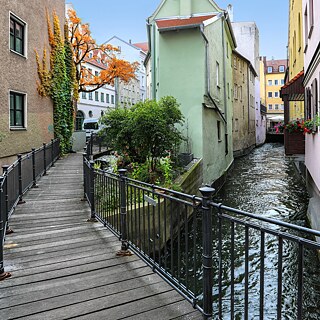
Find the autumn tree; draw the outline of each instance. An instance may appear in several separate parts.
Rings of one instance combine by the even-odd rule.
[[[114,85],[115,79],[118,79],[126,82],[135,77],[135,72],[139,63],[130,63],[122,59],[118,59],[116,54],[119,50],[111,45],[107,44],[97,45],[96,41],[92,38],[88,24],[82,23],[80,18],[76,14],[75,10],[70,9],[68,12],[68,29],[69,39],[73,53],[73,57],[76,70],[76,79],[78,86],[78,92],[92,92],[107,84]],[[99,75],[92,74],[88,69],[84,67],[85,63],[89,63],[92,62],[98,62],[104,66]]]

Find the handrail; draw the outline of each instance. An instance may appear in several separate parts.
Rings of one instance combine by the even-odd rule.
[[[124,255],[130,254],[130,250],[134,252],[196,308],[202,312],[204,319],[224,318],[223,311],[228,310],[226,317],[235,319],[236,309],[235,288],[239,249],[241,247],[244,276],[243,284],[244,298],[243,306],[244,318],[248,318],[252,305],[250,298],[250,264],[253,258],[260,263],[258,287],[260,294],[257,304],[257,312],[264,318],[264,304],[266,292],[274,295],[274,290],[270,292],[270,287],[265,284],[267,252],[272,248],[277,256],[277,263],[274,267],[278,291],[275,298],[278,303],[274,304],[275,311],[278,316],[286,313],[282,289],[283,283],[282,268],[291,258],[285,253],[296,246],[297,260],[295,273],[298,280],[295,296],[299,297],[295,307],[297,319],[302,319],[304,304],[304,252],[308,250],[320,251],[320,245],[315,238],[320,236],[320,232],[312,229],[246,212],[212,201],[213,189],[208,187],[200,188],[202,197],[190,195],[135,180],[125,176],[125,170],[120,171],[120,175],[94,168],[94,162],[88,160],[85,152],[84,157],[84,194],[91,207],[91,218],[99,221],[121,240],[121,249],[117,254]],[[255,246],[255,255],[251,255],[250,240],[251,234],[256,234],[255,239],[259,244],[258,251]],[[225,269],[222,260],[227,256],[228,262]],[[230,283],[231,291],[225,290],[226,283]],[[270,238],[275,245],[269,248]]]
[[[4,270],[4,257],[3,257],[5,237],[9,230],[9,220],[17,205],[24,203],[23,196],[29,189],[36,186],[36,182],[41,176],[46,174],[46,170],[54,164],[60,155],[60,150],[59,139],[52,139],[50,142],[37,149],[32,149],[32,151],[24,155],[19,154],[17,155],[18,159],[8,166],[6,165],[2,167],[3,173],[0,177],[0,281],[11,275]]]

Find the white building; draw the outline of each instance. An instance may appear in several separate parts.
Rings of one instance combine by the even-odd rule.
[[[237,46],[236,50],[250,61],[255,70],[259,77],[255,77],[255,110],[256,132],[256,145],[260,145],[264,143],[266,138],[266,116],[265,112],[261,110],[260,103],[260,71],[259,48],[259,31],[257,25],[253,22],[232,22],[232,26],[235,37],[237,41]],[[229,11],[231,9],[228,7]]]
[[[138,62],[139,66],[136,73],[136,79],[132,79],[129,83],[124,83],[120,81],[116,86],[116,102],[123,106],[131,106],[140,101],[144,101],[146,98],[146,71],[144,65],[144,61],[147,54],[147,43],[142,43],[132,44],[130,40],[127,42],[115,36],[114,36],[105,42],[105,44],[110,44],[119,49],[118,56],[119,54],[119,59],[127,60],[131,63]]]
[[[76,116],[76,130],[81,130],[82,123],[84,119],[93,118],[99,119],[107,110],[111,108],[115,108],[116,104],[116,95],[115,88],[110,85],[106,85],[93,92],[81,92],[80,94],[79,101],[77,107],[78,110]],[[83,66],[93,75],[98,75],[102,70],[106,68],[104,64],[100,63],[97,61],[86,62]]]
[[[306,119],[313,119],[319,112],[319,99],[320,67],[320,47],[319,43],[320,35],[320,2],[311,0],[303,0],[303,4],[302,9],[304,13],[303,25],[304,33],[304,79],[303,83],[305,88],[305,107]],[[307,171],[307,185],[311,198],[309,204],[308,212],[309,218],[312,228],[320,230],[320,143],[320,136],[319,127],[314,127],[315,134],[305,134],[305,163]]]

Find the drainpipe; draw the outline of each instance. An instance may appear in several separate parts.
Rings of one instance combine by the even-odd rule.
[[[155,60],[156,62],[155,55],[155,26],[152,26],[149,19],[147,19],[147,33],[149,46],[149,50],[151,62],[151,97],[152,99],[156,99],[156,87],[155,80],[156,78],[155,73],[156,69]]]
[[[221,18],[222,36],[223,59],[223,74],[224,94],[224,101],[225,121],[225,154],[227,155],[229,151],[228,140],[228,131],[227,124],[228,118],[227,109],[227,105],[226,78],[226,56],[225,41],[225,37],[224,20],[226,20],[225,14],[223,14]]]

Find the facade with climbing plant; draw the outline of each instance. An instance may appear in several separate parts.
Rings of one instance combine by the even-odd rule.
[[[25,2],[14,0],[8,1],[0,0],[0,58],[1,72],[0,95],[0,165],[12,163],[16,158],[16,154],[28,152],[34,147],[39,147],[54,137],[53,120],[53,104],[51,100],[41,97],[37,91],[37,85],[38,75],[35,49],[41,51],[45,47],[49,51],[49,42],[48,33],[42,31],[47,29],[46,9],[51,13],[55,11],[61,22],[60,26],[63,31],[65,4],[64,0],[32,0]]]

